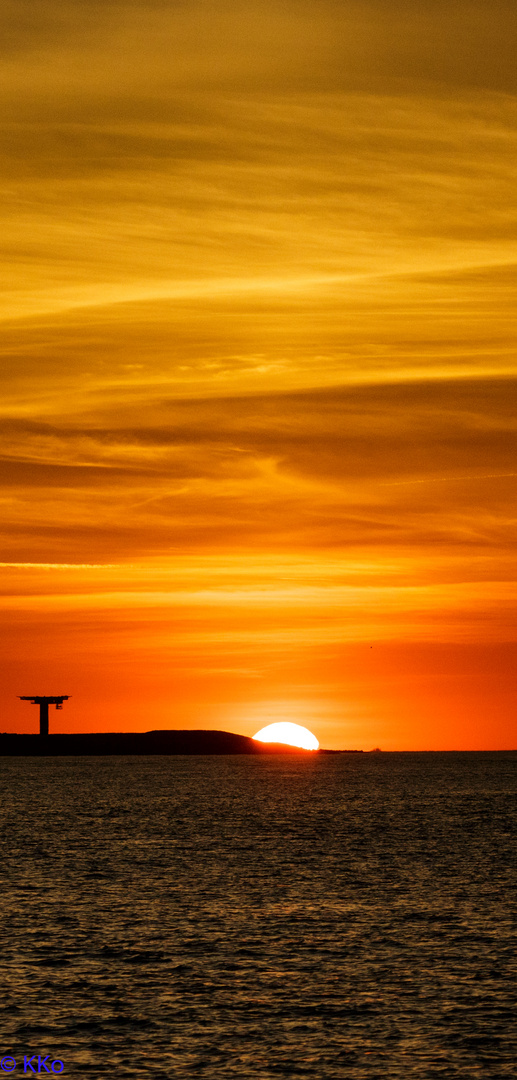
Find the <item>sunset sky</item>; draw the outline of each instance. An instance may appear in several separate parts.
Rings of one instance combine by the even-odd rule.
[[[324,747],[360,749],[503,749],[517,746],[517,626],[516,615],[517,397],[515,272],[517,260],[517,8],[514,0],[51,0],[4,0],[1,32],[2,246],[1,336],[2,510],[1,731],[37,731],[37,709],[16,695],[69,693],[62,712],[50,711],[50,731],[215,727],[250,735],[267,724],[283,720],[308,726]]]

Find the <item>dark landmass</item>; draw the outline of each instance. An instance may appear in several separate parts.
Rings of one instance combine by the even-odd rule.
[[[258,742],[248,737],[228,732],[211,730],[159,730],[143,733],[96,733],[35,735],[19,734],[0,734],[0,756],[73,756],[98,755],[242,754],[277,754],[282,753],[309,754],[314,752],[280,744]],[[315,753],[330,753],[341,752],[320,750]]]

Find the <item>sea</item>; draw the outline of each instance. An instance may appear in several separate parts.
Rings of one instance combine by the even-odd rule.
[[[516,753],[511,752],[284,754],[280,755],[1,758],[1,917],[0,1073],[127,1078],[206,1078],[210,1080],[274,1080],[279,1077],[327,1080],[399,1080],[511,1078],[516,1076]]]

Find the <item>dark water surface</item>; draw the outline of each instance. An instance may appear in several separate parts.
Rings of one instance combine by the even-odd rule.
[[[515,1076],[515,888],[515,753],[396,754],[263,757],[9,758],[0,761],[2,850],[1,1057],[12,1053],[23,1076],[23,1055],[49,1055],[64,1062],[65,1074],[80,1077],[206,1077],[215,1080],[287,1077],[350,1078],[361,1080],[438,1077],[471,1080]]]

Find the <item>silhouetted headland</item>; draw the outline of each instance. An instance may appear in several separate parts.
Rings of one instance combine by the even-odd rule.
[[[139,733],[108,733],[52,734],[46,736],[22,734],[0,734],[0,756],[70,756],[103,755],[244,754],[272,754],[291,753],[302,754],[338,752],[334,751],[308,751],[284,744],[258,742],[252,738],[224,731],[210,730],[179,730],[168,729]]]

